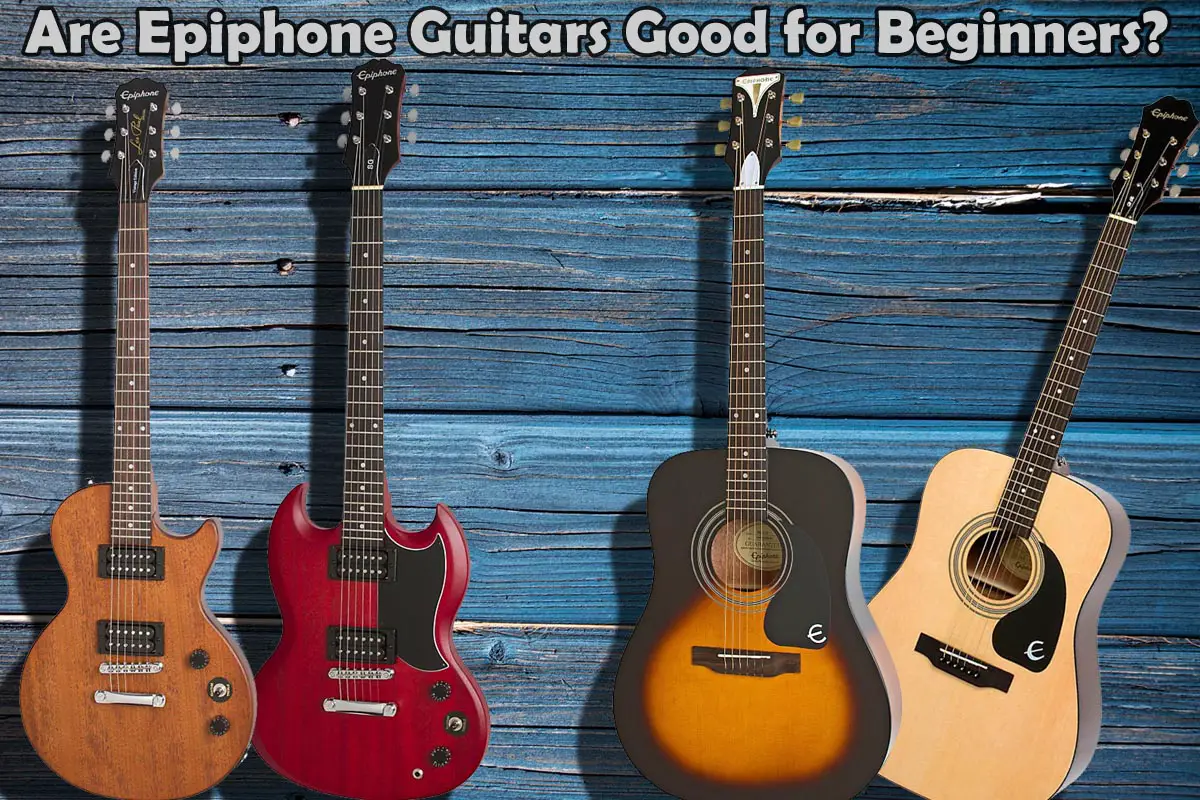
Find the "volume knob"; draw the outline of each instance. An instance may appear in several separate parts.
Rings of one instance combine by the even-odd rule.
[[[216,716],[209,722],[209,732],[215,736],[223,736],[230,730],[231,724],[229,720],[224,716]]]
[[[442,681],[438,681],[431,687],[430,694],[433,700],[440,702],[446,700],[451,696],[452,688],[449,683]]]
[[[192,652],[189,657],[189,664],[191,668],[198,670],[203,669],[208,666],[210,661],[209,654],[204,649],[197,649]]]
[[[451,756],[451,752],[448,747],[439,746],[430,753],[430,763],[435,767],[444,767],[450,762]]]

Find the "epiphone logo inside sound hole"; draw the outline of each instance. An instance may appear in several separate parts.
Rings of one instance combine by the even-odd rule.
[[[1025,603],[1036,593],[1043,577],[1044,565],[1039,539],[1035,530],[1029,537],[1003,533],[993,525],[990,515],[982,515],[967,525],[959,534],[952,555],[951,567],[955,588],[965,603],[990,616],[1006,613]]]
[[[792,554],[787,528],[792,523],[777,509],[771,506],[764,519],[726,519],[724,503],[709,511],[695,532],[693,543],[693,568],[697,579],[711,597],[719,602],[737,607],[750,608],[766,603],[784,583],[791,568]]]

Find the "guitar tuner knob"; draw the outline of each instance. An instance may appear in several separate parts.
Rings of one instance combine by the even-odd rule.
[[[350,121],[350,111],[347,110],[342,112],[340,116],[340,121],[343,126],[348,126]]]
[[[407,142],[411,145],[416,144],[418,139],[416,131],[410,130],[407,135]]]
[[[180,149],[177,147],[173,147],[169,152],[170,158],[173,160],[178,161],[180,157]]]
[[[803,92],[797,92],[789,96],[789,100],[794,104],[799,105],[804,103],[805,96]]]
[[[343,133],[338,136],[337,141],[337,146],[341,149],[345,149],[348,139],[347,134]]]
[[[1185,177],[1189,174],[1190,170],[1190,165],[1186,164],[1182,164],[1177,169],[1177,175],[1180,177]]]
[[[106,106],[104,114],[106,119],[115,119],[116,113],[116,109],[114,104],[110,104]]]
[[[181,128],[177,125],[173,125],[169,130],[169,135],[173,138],[178,138],[181,134]]]
[[[1179,197],[1181,193],[1181,186],[1175,185],[1170,188],[1169,193],[1169,197],[1175,198]]]
[[[176,101],[171,104],[170,109],[170,113],[173,115],[178,115],[182,113],[182,107],[180,102]]]
[[[433,700],[440,702],[447,700],[451,696],[452,688],[450,684],[444,681],[438,681],[431,686],[430,695]]]
[[[196,649],[190,654],[188,663],[191,668],[198,670],[206,668],[210,662],[210,657],[206,650],[202,649]]]
[[[1112,169],[1109,174],[1110,180],[1116,180],[1121,173],[1121,168],[1117,167]]]
[[[419,115],[419,110],[416,108],[410,108],[407,113],[407,118],[408,122],[413,123],[417,122]]]
[[[209,733],[215,736],[224,736],[231,729],[231,723],[225,716],[219,715],[210,720],[209,725]]]
[[[793,140],[788,142],[784,145],[790,150],[795,151],[800,151],[802,144],[801,140]]]
[[[730,131],[731,127],[731,122],[728,120],[719,121],[717,127],[718,131],[722,133]]]
[[[112,151],[107,149],[102,152],[100,156],[102,163],[107,164],[111,160],[112,156]]]
[[[344,102],[350,102],[352,95],[352,91],[351,87],[345,87],[342,91],[342,97]]]
[[[114,128],[107,128],[104,133],[104,139],[107,141],[111,141],[115,134]]]
[[[1187,150],[1188,157],[1194,157],[1200,154],[1200,143],[1191,143]]]
[[[432,766],[440,768],[449,764],[451,759],[451,751],[446,746],[439,746],[430,753],[429,759]]]
[[[727,145],[723,143],[719,143],[714,146],[714,154],[719,157],[725,156],[727,149]]]
[[[787,125],[790,127],[801,127],[803,123],[802,117],[798,114],[787,119]]]
[[[732,100],[729,98],[724,98],[720,100],[719,107],[722,110],[730,110],[732,107]]]
[[[1129,130],[1128,137],[1131,141],[1136,140],[1139,130],[1139,126],[1135,126]]]
[[[413,83],[407,86],[407,93],[414,98],[419,96],[421,89],[419,84]]]
[[[1123,161],[1127,160],[1132,152],[1130,148],[1126,148],[1121,151],[1120,155],[1120,159]]]

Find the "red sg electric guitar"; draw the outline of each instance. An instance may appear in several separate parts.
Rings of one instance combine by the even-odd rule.
[[[344,483],[342,525],[331,530],[314,526],[305,510],[306,485],[295,487],[278,510],[270,530],[268,552],[270,577],[283,619],[283,639],[257,675],[260,709],[253,745],[273,769],[296,783],[317,791],[364,800],[410,800],[440,795],[463,783],[481,763],[489,735],[489,716],[482,692],[459,658],[452,641],[453,623],[468,584],[469,560],[465,535],[449,509],[439,504],[433,523],[420,533],[404,530],[393,519],[383,456],[383,181],[399,159],[399,114],[406,81],[401,66],[377,59],[353,71],[352,106],[344,160],[352,175],[352,200]]]

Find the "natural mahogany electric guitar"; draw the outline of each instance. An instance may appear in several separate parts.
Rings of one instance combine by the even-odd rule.
[[[22,719],[30,741],[43,760],[66,781],[89,792],[125,800],[162,800],[192,796],[218,783],[241,761],[249,745],[255,716],[255,696],[249,665],[204,604],[204,582],[220,547],[220,525],[212,519],[188,537],[165,533],[156,512],[156,490],[150,466],[149,401],[148,206],[150,189],[163,173],[162,132],[168,93],[160,83],[138,78],[119,87],[109,164],[119,192],[114,445],[113,483],[82,488],[63,502],[51,522],[51,542],[70,589],[66,605],[37,640],[25,664],[20,690]]]
[[[869,616],[859,581],[859,552],[866,508],[862,483],[851,465],[829,454],[771,446],[767,426],[764,333],[764,178],[780,158],[784,79],[778,72],[749,72],[734,81],[726,159],[734,174],[730,372],[727,448],[683,453],[661,464],[649,484],[647,506],[654,557],[654,581],[649,603],[624,653],[615,685],[616,724],[624,748],[639,770],[662,789],[687,800],[848,800],[873,778],[887,754],[899,701],[888,688],[890,665]]]
[[[1122,167],[1113,171],[1114,200],[1016,458],[975,448],[953,451],[936,465],[925,487],[914,543],[899,571],[869,604],[895,660],[904,697],[904,719],[883,776],[931,800],[1046,800],[1076,779],[1086,768],[1097,745],[1101,715],[1097,643],[1098,615],[1131,541],[1128,518],[1116,500],[1102,490],[1066,474],[1059,462],[1060,445],[1133,232],[1144,212],[1162,198],[1175,163],[1197,123],[1190,104],[1168,96],[1146,108]]]
[[[384,462],[383,363],[383,182],[399,159],[399,113],[406,80],[401,66],[377,59],[354,71],[345,163],[352,177],[349,332],[342,524],[333,530],[316,527],[305,513],[306,484],[293,489],[275,516],[268,540],[270,578],[283,616],[283,635],[277,649],[258,674],[261,706],[254,747],[278,773],[310,789],[363,800],[405,800],[443,794],[464,782],[481,762],[489,736],[489,716],[481,691],[458,657],[452,639],[453,623],[468,584],[469,562],[465,536],[449,509],[439,504],[433,524],[419,533],[399,528],[392,514]]]

